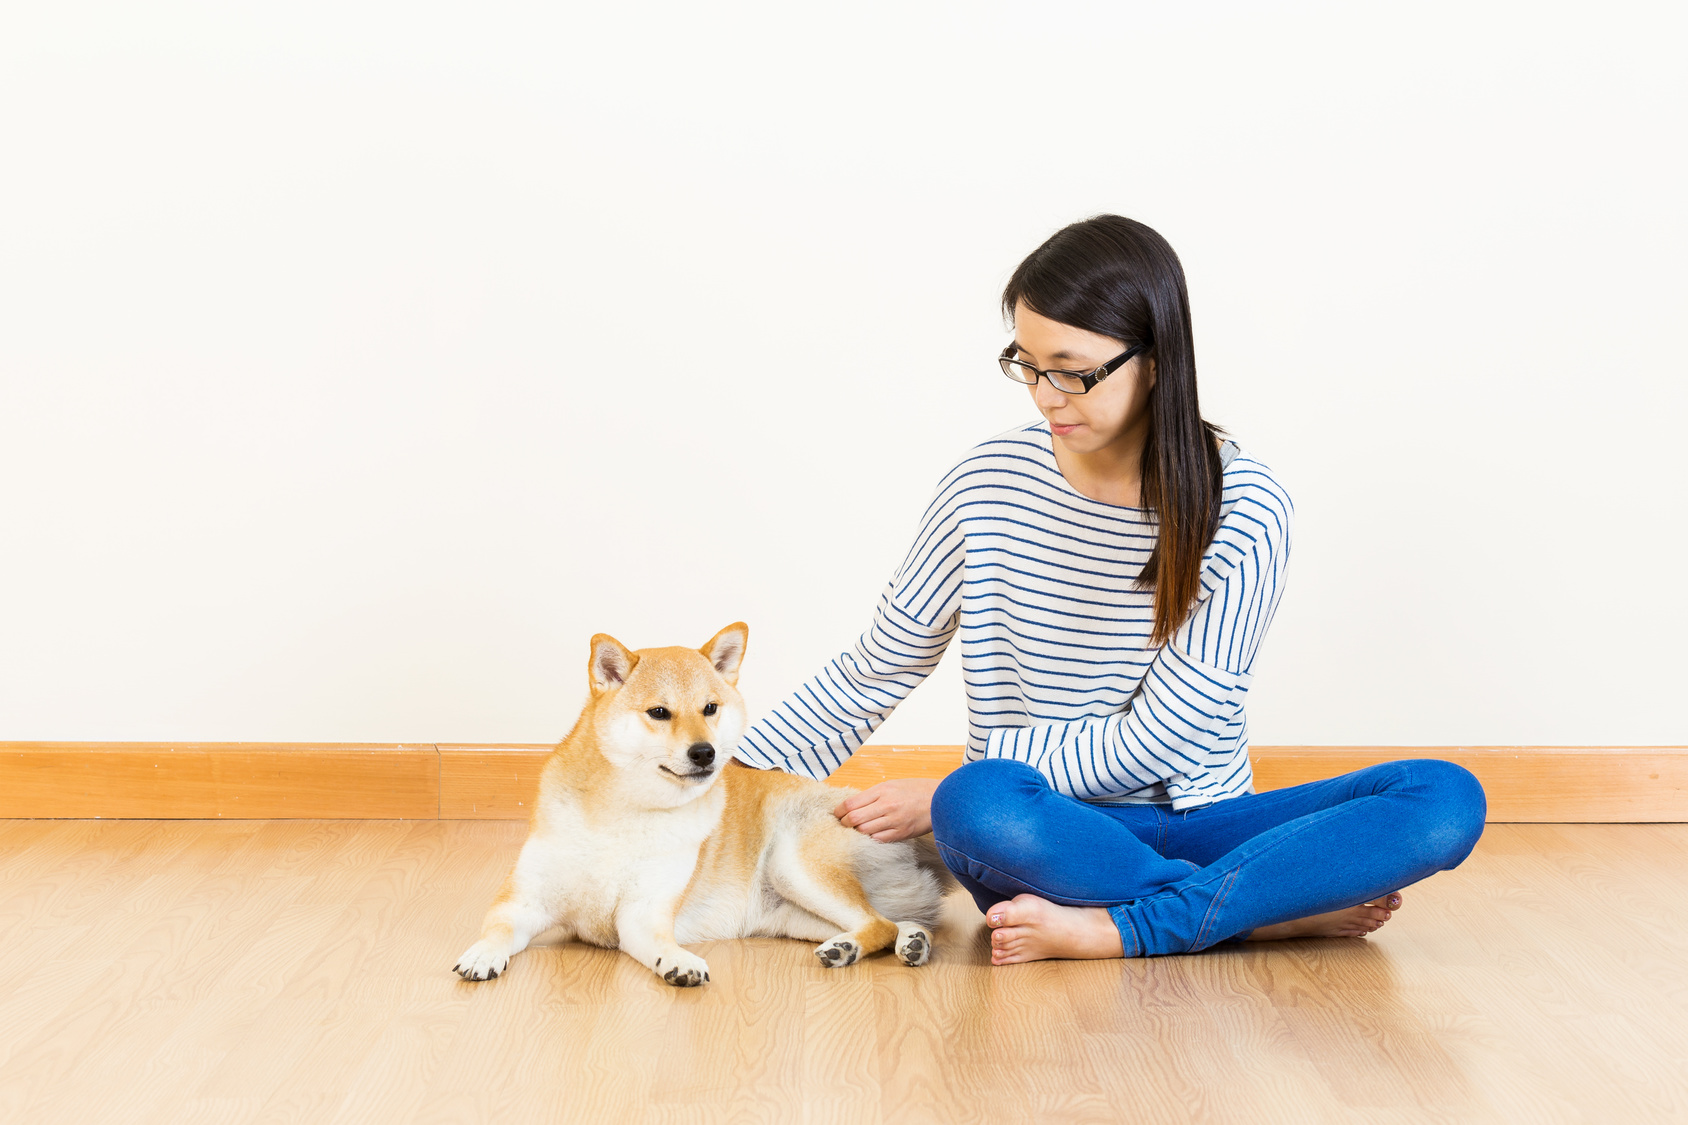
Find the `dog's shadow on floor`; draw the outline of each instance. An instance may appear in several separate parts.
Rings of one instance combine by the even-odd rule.
[[[668,991],[687,992],[662,985],[643,967],[618,951],[566,940],[555,930],[538,935],[525,951],[512,960],[512,970],[544,972],[556,986],[593,991],[617,980],[620,985],[650,983]],[[942,918],[934,935],[934,960],[952,964],[990,965],[989,930],[979,909],[965,891],[955,890],[945,898]],[[756,937],[695,943],[689,947],[710,962],[713,976],[718,964],[723,973],[732,962],[739,962],[761,974],[780,964],[805,969],[814,964],[813,943],[787,938]],[[888,951],[867,958],[865,963],[897,959]]]

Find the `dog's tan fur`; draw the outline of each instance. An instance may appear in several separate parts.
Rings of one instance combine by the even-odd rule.
[[[593,637],[589,661],[592,695],[577,724],[546,760],[527,841],[487,914],[480,940],[462,955],[454,969],[470,981],[497,977],[534,936],[555,928],[569,938],[625,951],[671,984],[688,987],[708,981],[708,966],[683,943],[749,936],[785,936],[821,942],[815,954],[833,968],[893,945],[905,964],[920,965],[929,958],[943,893],[954,884],[929,837],[895,843],[881,843],[839,823],[830,810],[849,792],[778,771],[757,771],[730,760],[747,718],[736,684],[748,628],[739,622],[722,630],[701,649],[667,648],[630,651],[606,634]]]

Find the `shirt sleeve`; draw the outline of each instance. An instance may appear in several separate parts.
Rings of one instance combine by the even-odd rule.
[[[1189,794],[1193,785],[1222,773],[1238,753],[1246,753],[1246,739],[1241,737],[1243,708],[1255,656],[1280,599],[1289,551],[1292,508],[1280,489],[1244,486],[1225,516],[1204,561],[1203,592],[1194,612],[1158,653],[1126,708],[1118,714],[990,731],[984,756],[1013,758],[1033,765],[1061,792],[1084,800],[1128,795],[1161,782],[1175,799]]]
[[[751,766],[780,769],[818,779],[827,777],[842,764],[938,664],[957,628],[965,545],[958,516],[961,501],[951,473],[928,506],[912,547],[881,595],[873,619],[857,641],[746,731],[733,755]]]

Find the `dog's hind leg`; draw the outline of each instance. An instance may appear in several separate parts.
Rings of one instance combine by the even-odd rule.
[[[543,886],[535,872],[523,869],[527,851],[524,846],[524,852],[506,878],[483,922],[481,938],[461,955],[453,969],[466,980],[480,981],[498,977],[507,967],[510,957],[524,949],[533,937],[559,924],[560,920],[548,905]]]
[[[898,942],[899,926],[876,912],[856,875],[848,842],[832,833],[815,833],[779,846],[770,858],[769,875],[779,895],[811,914],[843,928],[843,932],[822,943],[814,952],[826,967],[842,967]]]

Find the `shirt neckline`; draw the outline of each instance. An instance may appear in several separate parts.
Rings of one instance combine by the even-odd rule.
[[[1033,431],[1044,435],[1038,446],[1047,457],[1047,466],[1063,489],[1072,496],[1110,512],[1129,513],[1145,519],[1152,518],[1153,508],[1115,504],[1090,497],[1078,491],[1064,475],[1061,470],[1053,448],[1054,437],[1046,420],[1031,425]]]
[[[1094,499],[1078,491],[1065,477],[1061,471],[1053,449],[1054,436],[1046,420],[1029,424],[1031,432],[1042,433],[1043,439],[1038,443],[1041,451],[1047,455],[1047,466],[1063,489],[1072,496],[1101,508],[1114,512],[1133,513],[1152,520],[1154,515],[1153,508],[1119,505]],[[1223,438],[1220,444],[1222,472],[1229,469],[1230,465],[1241,453],[1240,446],[1231,438]]]

